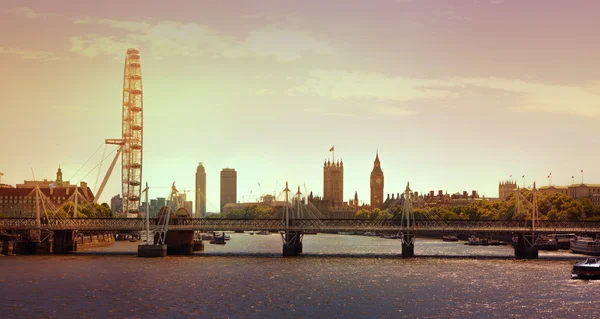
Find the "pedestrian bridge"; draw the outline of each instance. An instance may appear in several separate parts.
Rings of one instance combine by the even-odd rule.
[[[175,231],[249,231],[264,230],[273,232],[286,231],[336,232],[341,231],[362,231],[397,232],[407,227],[398,219],[291,219],[287,228],[286,221],[281,219],[226,219],[204,218],[178,218],[169,221],[168,229]],[[441,232],[455,232],[514,233],[534,231],[538,233],[600,233],[600,222],[537,221],[534,228],[531,221],[507,220],[412,220],[411,231],[415,233],[436,231]],[[0,231],[41,229],[52,230],[103,231],[141,231],[146,229],[146,219],[142,218],[43,218],[40,223],[34,218],[0,218]],[[150,229],[162,228],[163,224],[157,218],[149,219]]]

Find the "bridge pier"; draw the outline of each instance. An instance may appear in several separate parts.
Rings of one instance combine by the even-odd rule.
[[[415,239],[414,234],[402,234],[402,258],[407,258],[414,257],[414,245]]]
[[[192,255],[194,250],[194,231],[175,231],[169,230],[166,235],[166,239],[165,243],[167,247],[167,255]],[[156,234],[154,242],[158,245],[158,238],[159,234]]]
[[[65,254],[77,251],[77,244],[74,240],[74,230],[58,230],[54,231],[53,238],[54,236],[53,247],[53,252],[60,254]]]
[[[282,254],[284,257],[297,256],[303,254],[303,247],[302,242],[303,236],[303,232],[295,231],[287,231],[282,234],[283,244],[283,249]]]
[[[538,249],[534,245],[533,238],[531,243],[523,233],[517,233],[518,241],[514,246],[515,256],[518,259],[538,259]]]

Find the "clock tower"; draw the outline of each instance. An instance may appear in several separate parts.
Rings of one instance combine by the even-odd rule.
[[[380,208],[383,202],[384,186],[384,175],[381,169],[380,165],[380,161],[378,155],[378,151],[374,163],[374,167],[371,173],[370,180],[371,202],[370,200],[371,209]]]

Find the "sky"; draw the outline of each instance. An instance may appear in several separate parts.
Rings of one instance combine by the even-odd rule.
[[[139,48],[142,66],[144,110],[144,183],[148,181],[151,197],[167,197],[172,182],[193,199],[196,166],[202,161],[207,171],[207,211],[219,211],[219,171],[227,166],[238,171],[238,201],[253,201],[261,194],[279,194],[288,180],[291,188],[323,195],[323,162],[334,155],[328,150],[335,145],[335,158],[344,160],[344,198],[351,199],[356,191],[360,201],[369,204],[369,176],[378,150],[385,179],[385,193],[401,193],[408,181],[414,191],[444,190],[450,193],[475,190],[488,197],[498,197],[498,182],[512,176],[520,184],[549,184],[564,185],[582,181],[600,184],[599,149],[596,135],[600,113],[600,43],[596,34],[600,27],[600,1],[508,0],[282,1],[278,0],[202,1],[45,1],[3,0],[0,4],[0,164],[2,183],[14,184],[33,179],[53,179],[60,164],[65,179],[75,183],[84,180],[96,191],[109,166],[114,146],[103,146],[105,138],[120,138],[123,68],[127,48]],[[120,160],[99,201],[107,202],[120,191]]]

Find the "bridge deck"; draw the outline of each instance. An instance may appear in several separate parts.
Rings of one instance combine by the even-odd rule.
[[[171,220],[168,230],[220,231],[247,231],[266,230],[274,232],[286,230],[285,223],[282,219],[235,219],[191,218]],[[495,232],[499,233],[516,232],[532,232],[531,221],[466,220],[452,220],[422,221],[416,220],[413,228],[415,232],[439,231],[450,232]],[[360,231],[397,232],[403,228],[400,220],[343,219],[299,219],[291,221],[291,225],[287,230],[298,231]],[[54,219],[42,220],[41,228],[53,230],[106,231],[140,231],[146,228],[145,218],[86,218]],[[546,233],[564,232],[575,233],[589,233],[600,232],[600,222],[575,222],[553,221],[539,221],[536,226],[535,232]],[[24,230],[37,229],[37,221],[33,218],[0,218],[0,230]],[[150,229],[155,229],[160,226],[157,219],[150,219]]]

